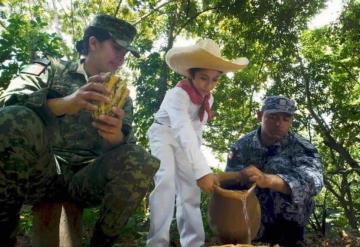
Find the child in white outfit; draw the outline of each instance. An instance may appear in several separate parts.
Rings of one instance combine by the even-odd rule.
[[[169,246],[169,230],[174,212],[175,200],[176,198],[176,214],[177,224],[180,235],[181,247],[198,247],[204,245],[205,237],[200,208],[200,188],[206,192],[212,192],[216,179],[208,165],[206,159],[200,149],[202,141],[202,130],[206,123],[212,116],[211,106],[214,101],[210,91],[215,87],[220,74],[244,68],[249,62],[245,57],[232,62],[221,57],[219,46],[212,39],[200,40],[196,45],[186,47],[172,48],[166,55],[166,61],[169,67],[178,73],[187,77],[167,92],[153,123],[148,132],[151,153],[161,161],[160,167],[155,176],[155,187],[150,196],[150,229],[147,241],[147,247],[158,247]]]

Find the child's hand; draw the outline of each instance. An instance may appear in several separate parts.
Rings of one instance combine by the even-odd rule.
[[[207,193],[213,192],[214,188],[215,185],[218,184],[217,177],[212,173],[211,173],[204,176],[197,180],[197,185],[205,192],[209,192]]]

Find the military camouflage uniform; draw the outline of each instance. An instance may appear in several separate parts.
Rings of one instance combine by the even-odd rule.
[[[91,124],[92,120],[90,113],[84,110],[75,115],[53,116],[47,104],[47,99],[61,97],[71,94],[87,82],[85,73],[79,63],[61,62],[56,60],[44,61],[38,62],[23,70],[18,77],[12,80],[8,88],[1,97],[1,103],[4,107],[0,109],[0,241],[5,246],[12,246],[19,219],[19,212],[22,204],[34,204],[47,200],[72,200],[84,207],[100,206],[101,211],[94,233],[93,240],[102,241],[102,245],[106,245],[106,237],[112,240],[117,236],[131,214],[139,204],[148,190],[154,175],[159,165],[158,160],[150,155],[141,147],[135,144],[132,132],[133,106],[129,97],[124,108],[125,114],[122,129],[125,136],[125,142],[106,151],[102,151],[102,139]]]
[[[288,195],[268,189],[257,188],[256,193],[260,201],[262,213],[262,223],[258,235],[258,240],[264,240],[273,244],[277,243],[286,246],[303,246],[304,228],[314,208],[314,204],[313,197],[319,193],[323,185],[323,166],[320,161],[316,148],[310,143],[298,135],[290,131],[277,142],[273,145],[267,146],[262,145],[260,140],[261,134],[261,126],[258,129],[245,135],[232,145],[229,155],[226,170],[229,171],[239,171],[244,168],[251,165],[255,166],[264,173],[277,175],[283,179],[288,185],[291,191],[291,195]],[[281,96],[267,96],[264,101],[261,110],[262,114],[275,114],[280,113],[293,116],[296,108],[294,100]],[[277,125],[271,125],[270,123],[262,122],[267,127],[277,128]]]
[[[250,165],[254,165],[263,172],[280,176],[289,186],[291,190],[291,195],[287,195],[267,189],[256,188],[256,193],[260,201],[262,212],[262,224],[269,225],[280,219],[293,222],[300,226],[304,226],[307,222],[312,212],[314,205],[313,196],[319,193],[323,185],[323,176],[322,174],[323,166],[320,161],[317,151],[312,144],[296,134],[290,132],[277,143],[268,147],[262,145],[259,138],[261,127],[243,137],[232,145],[229,155],[226,170],[229,171],[238,171]],[[260,229],[259,236],[260,238],[262,233]]]

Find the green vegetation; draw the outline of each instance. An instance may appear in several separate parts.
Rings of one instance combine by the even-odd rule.
[[[255,113],[259,103],[258,95],[282,94],[296,99],[298,106],[296,129],[313,142],[318,148],[325,167],[325,187],[317,199],[317,207],[308,231],[316,236],[326,236],[327,240],[339,235],[342,229],[359,236],[360,203],[360,138],[360,0],[345,0],[343,10],[338,20],[330,25],[312,30],[307,28],[308,21],[325,6],[325,0],[306,1],[302,0],[275,1],[235,0],[171,1],[161,2],[153,0],[141,1],[97,1],[93,0],[55,1],[31,1],[9,0],[0,2],[0,91],[7,86],[12,75],[16,74],[21,66],[28,63],[37,56],[49,55],[66,59],[76,58],[73,42],[80,38],[83,29],[95,13],[100,12],[116,15],[136,24],[139,34],[136,43],[142,53],[142,57],[136,60],[130,57],[127,65],[130,70],[122,74],[136,87],[136,134],[140,143],[147,147],[145,134],[152,121],[152,115],[157,109],[167,89],[175,85],[179,77],[168,69],[164,61],[164,55],[180,36],[196,40],[200,38],[209,37],[224,45],[224,55],[230,58],[245,56],[250,59],[250,66],[244,71],[222,79],[215,93],[215,105],[216,117],[205,133],[205,143],[219,156],[227,151],[229,145],[256,125]],[[123,233],[124,239],[132,239],[142,246],[148,227],[147,208],[145,203],[132,218]],[[30,215],[27,211],[22,216],[21,232],[28,233],[31,226]],[[85,211],[85,225],[92,225],[96,210]],[[206,199],[202,210],[206,211]],[[173,226],[173,238],[177,239]]]

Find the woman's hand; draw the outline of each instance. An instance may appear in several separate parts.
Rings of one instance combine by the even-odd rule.
[[[214,186],[218,184],[217,177],[212,173],[211,173],[204,176],[197,180],[197,185],[205,192],[213,192],[214,188]]]
[[[49,107],[53,112],[54,114],[58,116],[66,114],[75,114],[84,109],[90,111],[95,111],[100,103],[106,102],[106,103],[110,102],[108,95],[110,94],[102,83],[105,79],[105,75],[95,75],[90,78],[86,84],[81,87],[71,94],[62,98],[50,99],[48,102]]]
[[[115,145],[119,144],[123,142],[124,136],[121,130],[122,126],[122,121],[125,115],[125,112],[121,109],[117,107],[112,107],[112,112],[113,114],[111,116],[107,115],[100,115],[92,124],[94,127],[98,129],[98,131],[99,135],[103,137],[110,145]]]

